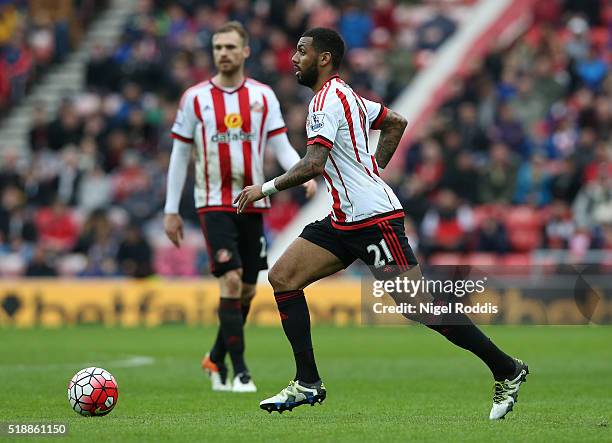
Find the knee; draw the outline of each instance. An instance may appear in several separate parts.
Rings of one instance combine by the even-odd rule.
[[[247,284],[243,284],[243,286],[241,294],[241,302],[243,305],[247,305],[251,303],[251,301],[254,297],[256,292],[256,286],[254,285]]]
[[[293,290],[298,289],[294,286],[294,282],[292,278],[292,274],[287,268],[282,266],[274,265],[270,270],[268,274],[268,280],[272,287],[275,292]]]
[[[241,273],[237,270],[232,270],[224,274],[221,278],[221,288],[222,286],[221,296],[225,298],[235,298],[237,299],[241,297],[242,289],[242,278]]]

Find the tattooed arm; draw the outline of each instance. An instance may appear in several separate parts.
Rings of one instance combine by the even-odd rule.
[[[329,155],[329,148],[317,143],[308,146],[306,155],[286,172],[272,181],[276,191],[281,191],[304,183],[320,175],[324,170],[325,164]],[[262,199],[265,195],[262,190],[262,185],[253,185],[244,188],[233,202],[238,205],[237,212],[240,213],[252,202]]]
[[[387,166],[399,143],[407,125],[406,119],[394,111],[388,110],[387,114],[384,119],[380,124],[378,128],[381,132],[375,156],[378,166],[384,168]]]
[[[274,181],[276,189],[280,191],[302,184],[309,180],[318,176],[323,172],[330,150],[320,144],[316,143],[308,146],[306,155],[297,163],[285,173],[277,177]]]

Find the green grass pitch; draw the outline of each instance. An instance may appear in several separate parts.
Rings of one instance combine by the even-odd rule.
[[[247,328],[247,360],[260,392],[253,394],[213,393],[199,366],[201,355],[212,341],[215,329],[170,326],[151,329],[121,329],[87,327],[52,330],[34,329],[26,330],[0,329],[0,422],[28,421],[69,422],[69,440],[124,441],[316,441],[320,442],[359,441],[555,441],[612,441],[610,417],[612,409],[612,327],[572,327],[494,326],[485,330],[504,350],[529,362],[531,373],[521,391],[518,405],[505,421],[488,422],[493,383],[486,367],[474,356],[453,346],[424,327],[313,327],[313,337],[320,370],[329,393],[323,405],[299,407],[292,412],[270,415],[257,407],[260,400],[279,391],[295,373],[288,343],[280,328]],[[77,370],[94,363],[113,372],[119,384],[119,404],[108,417],[82,418],[70,409],[66,396],[66,383]],[[133,356],[146,357],[144,365],[130,366]]]

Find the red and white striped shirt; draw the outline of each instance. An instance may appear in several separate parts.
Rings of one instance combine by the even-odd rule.
[[[264,183],[263,161],[266,143],[269,138],[287,131],[281,112],[278,100],[271,88],[250,78],[246,79],[237,89],[227,90],[216,85],[211,81],[206,81],[188,89],[183,95],[172,130],[172,136],[182,141],[196,144],[196,177],[194,193],[196,206],[199,212],[210,210],[236,211],[232,204],[233,200],[245,186]],[[270,206],[269,198],[265,198],[255,203],[244,212],[260,212]]]
[[[309,145],[318,143],[330,149],[329,156],[323,173],[331,200],[332,209],[331,213],[333,226],[339,229],[356,229],[374,224],[384,219],[404,217],[402,205],[391,189],[380,177],[374,153],[376,148],[369,144],[369,129],[377,129],[389,110],[382,105],[363,98],[357,94],[336,75],[328,80],[310,102],[306,127]]]

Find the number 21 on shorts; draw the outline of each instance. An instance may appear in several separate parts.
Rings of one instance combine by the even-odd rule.
[[[376,269],[380,268],[384,266],[388,263],[394,262],[392,255],[388,246],[385,239],[381,239],[379,243],[369,244],[366,249],[368,253],[374,253],[374,260],[373,264]],[[383,259],[383,254],[386,259],[387,260]],[[382,248],[382,253],[380,252]]]

